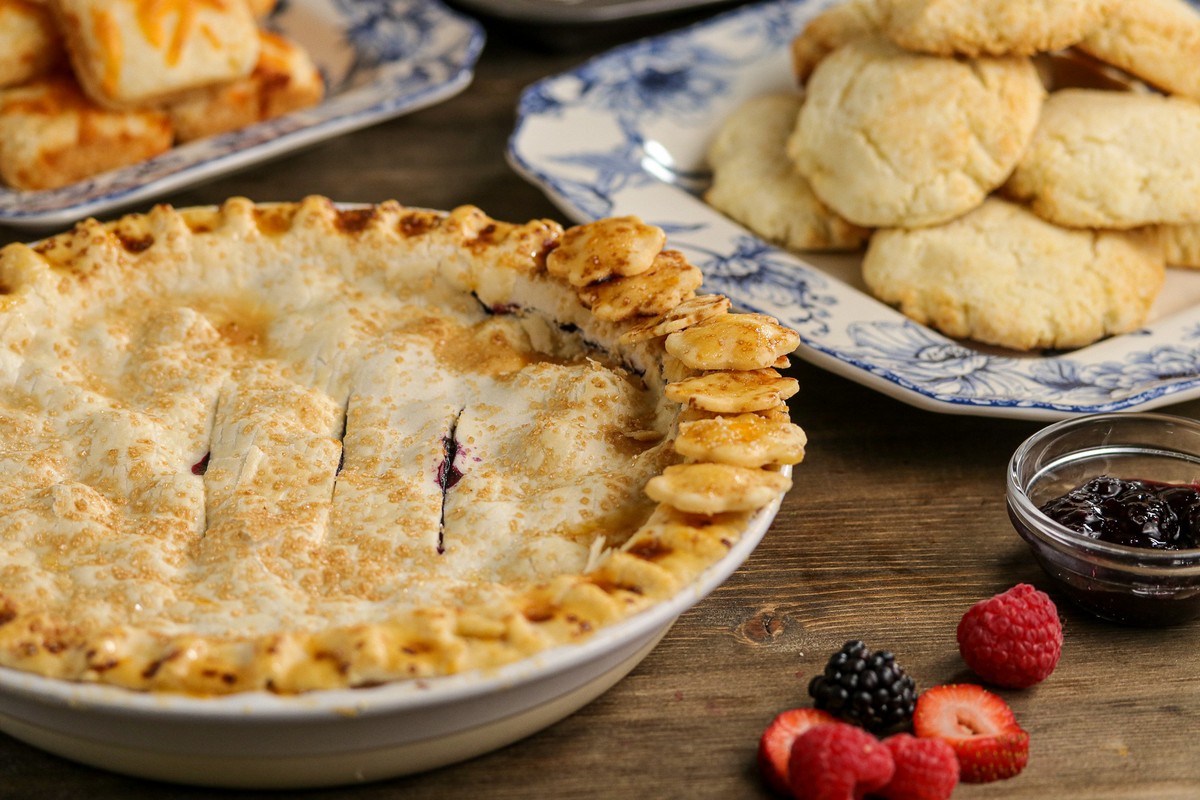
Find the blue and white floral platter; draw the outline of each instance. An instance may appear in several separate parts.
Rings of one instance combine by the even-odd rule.
[[[326,82],[326,98],[320,105],[229,133],[185,144],[147,161],[56,190],[28,192],[0,188],[0,225],[44,229],[140,202],[375,123],[429,106],[457,94],[469,85],[485,36],[478,22],[450,10],[435,0],[281,0],[264,26],[305,46]]]
[[[709,181],[704,150],[720,122],[737,105],[758,93],[793,88],[788,49],[792,37],[830,0],[791,0],[745,6],[694,26],[617,48],[573,70],[530,85],[523,94],[508,151],[509,163],[578,222],[610,215],[636,214],[668,231],[671,243],[704,271],[706,289],[727,295],[743,308],[775,315],[802,334],[797,356],[913,405],[938,412],[1030,419],[1056,419],[1087,413],[1152,408],[1200,396],[1200,273],[1173,269],[1144,329],[1069,352],[1024,355],[949,339],[869,297],[859,275],[859,257],[813,255],[802,258],[773,247],[704,204],[699,196]]]

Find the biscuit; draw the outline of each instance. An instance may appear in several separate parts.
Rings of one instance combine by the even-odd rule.
[[[1072,89],[1053,93],[1046,101],[1035,135],[1003,191],[1011,197],[1028,202],[1036,213],[1055,224],[1072,227],[1131,228],[1148,224],[1200,222],[1200,104],[1185,99],[1151,94]]]
[[[789,155],[823,201],[844,218],[863,227],[913,227],[943,223],[977,206],[986,195],[1004,182],[1034,133],[1044,93],[1036,68],[1027,57],[953,59],[910,53],[881,37],[852,40],[820,63],[811,77],[796,128],[786,144]]]
[[[1022,207],[994,197],[974,211],[944,226],[914,230],[879,230],[873,235],[863,262],[863,280],[879,300],[898,306],[902,313],[945,334],[1020,350],[1081,347],[1108,335],[1130,332],[1142,324],[1164,281],[1165,269],[1156,232],[1149,228],[1137,231],[1070,230],[1052,225]]]
[[[1079,41],[1098,26],[1119,0],[918,0],[879,0],[883,13],[883,32],[904,49],[944,56],[1026,55],[1065,48]]]
[[[256,23],[245,0],[205,0],[201,2],[145,2],[141,0],[51,0],[75,72],[88,97],[109,108],[129,108],[164,102],[188,91],[245,76],[254,68],[258,57],[259,42]]]
[[[156,111],[115,111],[101,108],[88,100],[70,76],[57,76],[36,79],[27,84],[0,91],[0,176],[7,185],[18,189],[37,190],[57,188],[108,170],[141,161],[166,151],[172,144],[172,132],[166,114]]]
[[[0,0],[0,88],[16,85],[45,74],[65,60],[62,42],[50,11],[39,3],[26,0]]]
[[[1200,224],[1188,225],[1164,225],[1159,228],[1162,239],[1166,262],[1170,266],[1200,269]]]
[[[1129,0],[1114,8],[1103,23],[1078,44],[1078,48],[1105,62],[1120,68],[1164,91],[1200,100],[1200,11],[1183,0]]]
[[[791,43],[790,53],[794,76],[801,86],[806,83],[816,65],[836,49],[854,39],[878,34],[881,30],[882,16],[879,0],[845,0],[824,10],[811,19]]]
[[[178,141],[185,142],[236,129],[319,103],[324,96],[324,85],[320,74],[307,52],[298,45],[276,34],[260,31],[259,59],[254,69],[248,76],[227,83],[194,91],[180,100],[169,104],[167,108]]]
[[[806,179],[798,172],[785,152],[785,144],[795,125],[802,100],[798,94],[778,93],[756,97],[744,103],[724,120],[708,150],[708,161],[713,173],[712,184],[704,195],[707,203],[768,241],[796,250],[823,249],[856,249],[866,242],[868,231],[848,222],[829,209],[813,192]]]

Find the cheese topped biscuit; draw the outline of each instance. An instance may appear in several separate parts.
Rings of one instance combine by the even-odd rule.
[[[161,154],[171,146],[172,132],[166,114],[152,110],[119,111],[102,108],[89,101],[69,75],[56,75],[39,79],[0,92],[0,177],[10,187],[28,190],[43,190],[61,187],[97,174]]]
[[[236,129],[319,103],[324,95],[324,85],[320,74],[307,52],[298,44],[272,33],[260,31],[260,53],[257,65],[248,76],[226,83],[192,92],[167,107],[178,140],[182,142],[201,138]]]
[[[49,10],[39,3],[28,0],[0,0],[0,87],[14,86],[44,74],[63,61],[64,54],[61,40]]]
[[[99,104],[120,108],[158,103],[193,89],[241,77],[252,71],[260,53],[256,22],[244,0],[51,0],[66,41],[71,62],[87,94]]]

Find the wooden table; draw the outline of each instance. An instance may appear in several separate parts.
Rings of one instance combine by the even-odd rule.
[[[807,703],[806,682],[844,641],[862,637],[872,648],[893,650],[921,687],[971,679],[957,653],[954,627],[969,604],[1024,580],[1047,590],[1059,601],[1065,630],[1064,654],[1056,672],[1036,689],[1003,692],[1032,737],[1032,755],[1026,772],[1009,782],[958,788],[957,798],[1200,798],[1200,668],[1195,654],[1200,623],[1162,631],[1121,628],[1095,620],[1057,596],[1008,523],[1004,503],[1004,471],[1011,452],[1040,424],[937,414],[918,410],[800,362],[790,370],[802,387],[791,403],[794,417],[810,434],[810,451],[772,528],[743,569],[687,614],[634,672],[579,713],[521,742],[464,764],[389,782],[304,794],[322,800],[381,800],[385,798],[766,798],[753,764],[757,738],[775,712]],[[268,202],[318,193],[345,201],[397,200],[440,209],[471,202],[499,219],[566,218],[539,193],[513,173],[502,158],[519,91],[534,79],[570,68],[611,41],[553,52],[526,47],[493,25],[472,87],[445,103],[166,199],[178,205],[212,203],[237,194]],[[271,796],[237,792],[222,793],[150,783],[73,764],[0,735],[0,798],[7,800],[121,800]],[[1200,415],[1200,401],[1167,409],[1180,414]],[[4,242],[26,236],[1,231]]]

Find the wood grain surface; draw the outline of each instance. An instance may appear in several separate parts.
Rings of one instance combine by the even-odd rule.
[[[1200,798],[1200,623],[1162,630],[1124,628],[1094,620],[1056,594],[1008,523],[1004,503],[1004,470],[1014,448],[1040,424],[926,413],[801,362],[790,369],[802,388],[789,405],[811,439],[807,458],[770,532],[743,568],[680,620],[644,662],[614,688],[569,718],[512,746],[462,764],[388,782],[303,793],[314,800],[383,800],[387,798],[767,798],[754,766],[757,737],[775,712],[807,703],[806,682],[844,641],[862,637],[872,648],[892,650],[921,687],[971,679],[957,653],[954,628],[969,604],[1025,580],[1049,591],[1060,605],[1065,631],[1063,657],[1054,675],[1034,689],[1002,692],[1033,739],[1026,772],[1007,782],[958,788],[955,798]],[[165,199],[177,205],[212,203],[237,194],[261,201],[292,200],[314,192],[347,201],[399,200],[408,205],[445,208],[471,202],[499,219],[564,218],[541,194],[514,174],[503,159],[520,89],[543,76],[569,69],[613,42],[607,40],[548,50],[523,44],[511,32],[492,26],[473,86],[442,104]],[[52,756],[0,734],[0,798],[11,800],[280,797],[271,793],[218,792],[152,783],[92,769]],[[1200,401],[1167,408],[1170,413],[1200,415]],[[28,234],[0,231],[0,241],[29,238]],[[623,33],[630,37],[648,30],[632,24]]]

